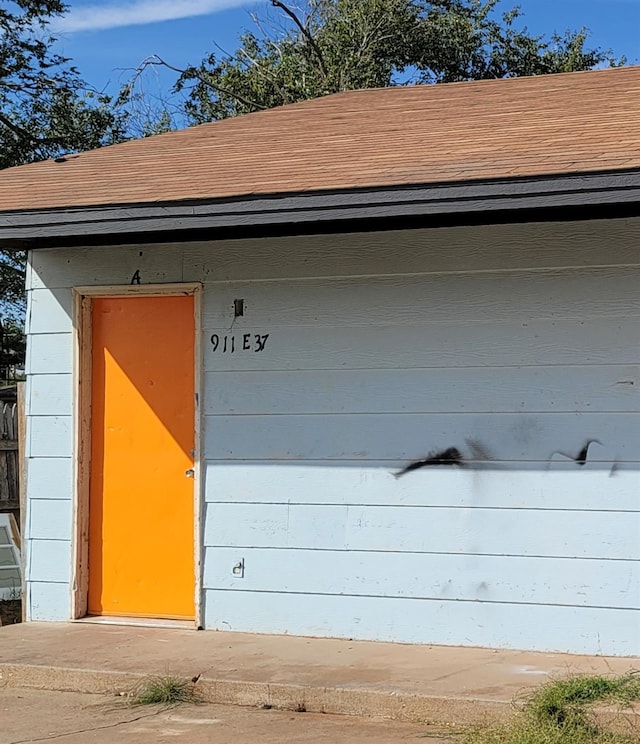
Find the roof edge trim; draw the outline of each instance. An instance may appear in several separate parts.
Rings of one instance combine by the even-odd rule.
[[[463,214],[570,207],[640,203],[640,170],[630,170],[544,177],[415,186],[252,196],[215,201],[131,204],[9,212],[0,212],[0,245],[6,246],[12,242],[66,237],[153,233],[162,231],[183,232],[221,228],[239,228],[335,221]]]

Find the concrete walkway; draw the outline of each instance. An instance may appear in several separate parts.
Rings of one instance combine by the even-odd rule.
[[[196,686],[208,702],[367,716],[382,716],[396,719],[430,721],[445,725],[481,722],[506,713],[514,697],[549,678],[575,673],[617,674],[640,668],[640,659],[592,657],[469,648],[436,647],[283,636],[266,636],[221,632],[81,623],[59,624],[31,623],[0,628],[0,686],[101,693],[130,692],[147,677],[168,674],[188,678],[200,676]]]

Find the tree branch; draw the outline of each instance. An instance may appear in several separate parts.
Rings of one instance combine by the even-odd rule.
[[[0,123],[6,127],[16,135],[19,139],[28,141],[37,145],[59,145],[62,143],[62,139],[58,137],[42,138],[36,136],[32,134],[27,130],[17,125],[0,112]]]
[[[145,67],[152,65],[163,66],[171,70],[180,74],[184,74],[188,73],[204,84],[217,92],[235,99],[243,104],[258,110],[266,110],[268,107],[252,101],[239,94],[211,82],[198,73],[194,67],[187,70],[178,68],[168,63],[157,55],[152,55],[144,60],[136,69],[134,75],[134,81],[144,71]],[[131,83],[127,87],[131,88]]]
[[[316,56],[324,77],[326,78],[328,74],[324,58],[322,53],[309,29],[304,25],[302,23],[298,17],[285,3],[280,0],[271,0],[272,6],[280,9],[291,18],[294,23],[298,28],[313,50]]]
[[[276,87],[280,94],[284,103],[290,103],[289,97],[285,89],[278,83],[277,79],[270,75],[265,74],[264,70],[260,66],[257,61],[252,58],[241,48],[239,52],[254,68],[258,75],[272,83]]]

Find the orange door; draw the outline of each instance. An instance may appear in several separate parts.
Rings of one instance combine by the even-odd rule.
[[[194,619],[195,572],[194,567],[194,493],[192,471],[194,460],[194,300],[192,296],[97,298],[92,301],[92,364],[91,461],[89,511],[89,575],[88,614],[186,619]]]

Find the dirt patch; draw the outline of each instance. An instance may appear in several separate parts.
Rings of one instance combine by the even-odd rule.
[[[22,604],[20,599],[0,600],[0,626],[16,624],[21,622],[22,616]]]

